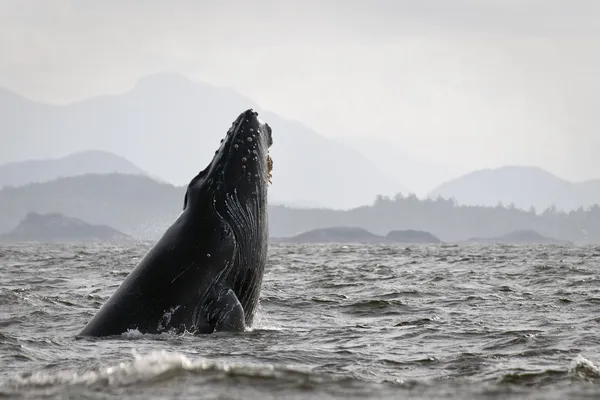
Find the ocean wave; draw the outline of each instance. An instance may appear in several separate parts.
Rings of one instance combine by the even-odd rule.
[[[568,371],[575,374],[579,377],[586,380],[596,381],[600,381],[600,367],[596,364],[580,355],[579,354],[573,362]]]
[[[246,398],[492,398],[505,397],[570,398],[597,392],[600,384],[598,361],[600,342],[595,336],[600,320],[593,315],[600,298],[596,249],[497,247],[403,247],[349,246],[333,254],[334,247],[273,247],[255,324],[244,333],[207,335],[143,334],[135,330],[116,337],[76,339],[77,334],[113,292],[146,248],[34,246],[2,251],[0,302],[0,396],[32,398]]]
[[[119,385],[129,385],[139,382],[149,382],[157,380],[169,379],[185,373],[189,373],[211,375],[212,379],[240,376],[267,379],[279,379],[296,381],[319,380],[319,375],[312,375],[309,368],[302,368],[294,366],[267,364],[239,363],[203,358],[191,359],[182,353],[170,352],[162,350],[143,355],[135,354],[133,360],[100,367],[90,370],[37,371],[22,374],[9,380],[9,385],[13,387],[37,387],[61,385],[83,385],[90,386],[100,384],[112,386]]]

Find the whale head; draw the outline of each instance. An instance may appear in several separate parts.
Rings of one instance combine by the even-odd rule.
[[[260,119],[257,112],[252,109],[248,109],[240,114],[230,127],[208,166],[192,179],[188,187],[184,201],[184,210],[192,203],[205,203],[210,200],[215,210],[219,211],[224,202],[233,201],[246,204],[250,201],[257,203],[266,203],[267,189],[271,177],[272,161],[269,155],[269,148],[273,144],[272,131],[270,125]],[[206,204],[201,204],[200,208],[205,208]]]

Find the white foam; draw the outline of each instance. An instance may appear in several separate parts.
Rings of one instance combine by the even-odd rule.
[[[271,325],[272,321],[269,319],[260,302],[259,302],[252,327],[247,327],[246,330],[247,332],[260,331],[282,331],[286,329],[279,326]],[[266,324],[268,320],[269,324]]]
[[[593,378],[595,379],[600,378],[600,367],[589,360],[580,355],[578,355],[573,361],[569,369],[570,373],[575,373],[583,378]]]
[[[163,351],[151,352],[146,355],[140,355],[134,352],[132,361],[124,362],[90,371],[79,371],[69,370],[52,372],[44,371],[38,371],[26,376],[20,376],[11,380],[12,384],[16,386],[29,386],[80,385],[91,385],[102,383],[112,386],[127,385],[143,381],[151,381],[165,375],[175,375],[179,372],[201,372],[205,371],[229,374],[236,374],[250,376],[269,377],[275,375],[276,367],[271,364],[244,364],[200,358],[193,360],[180,353]],[[301,368],[294,368],[283,366],[276,369],[282,372],[291,371],[307,373],[311,369]]]
[[[143,332],[142,334],[138,329],[129,329],[121,335],[124,337],[129,338],[136,338],[134,339],[140,338],[144,336]]]

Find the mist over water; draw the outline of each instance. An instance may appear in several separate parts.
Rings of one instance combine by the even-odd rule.
[[[0,244],[0,398],[147,399],[180,398],[225,399],[403,399],[546,399],[597,398],[600,391],[600,174],[600,113],[600,0],[527,0],[327,1],[147,1],[142,8],[139,1],[0,0],[0,242],[93,240],[135,242],[127,245]],[[243,333],[145,335],[137,331],[103,339],[75,337],[182,211],[187,185],[210,161],[234,118],[250,107],[273,129],[273,184],[269,186],[269,229],[270,249],[255,326]],[[284,245],[293,236],[318,237],[313,230],[334,228],[318,240],[336,240],[341,227],[388,245]],[[442,240],[440,245],[392,245],[390,237],[408,237],[409,229],[417,240]],[[554,245],[475,245],[535,241]]]
[[[107,339],[78,339],[74,338],[149,248],[149,244],[127,247],[103,245],[25,245],[0,248],[0,395],[12,398],[151,398],[180,397],[267,399],[272,398],[534,398],[555,399],[590,396],[598,392],[600,352],[598,306],[600,299],[599,247],[546,246],[408,246],[358,245],[272,245],[256,325],[248,333],[204,335],[142,335],[138,331]]]

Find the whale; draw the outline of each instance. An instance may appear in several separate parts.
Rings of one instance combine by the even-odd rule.
[[[236,118],[207,167],[190,180],[184,196],[182,212],[127,276],[120,285],[79,333],[79,337],[96,337],[120,335],[129,331],[137,331],[144,334],[177,333],[209,334],[216,332],[242,332],[251,326],[257,310],[267,257],[268,245],[268,225],[267,192],[271,179],[272,160],[269,155],[269,149],[273,142],[271,126],[259,118],[258,113],[252,109],[247,109]]]

